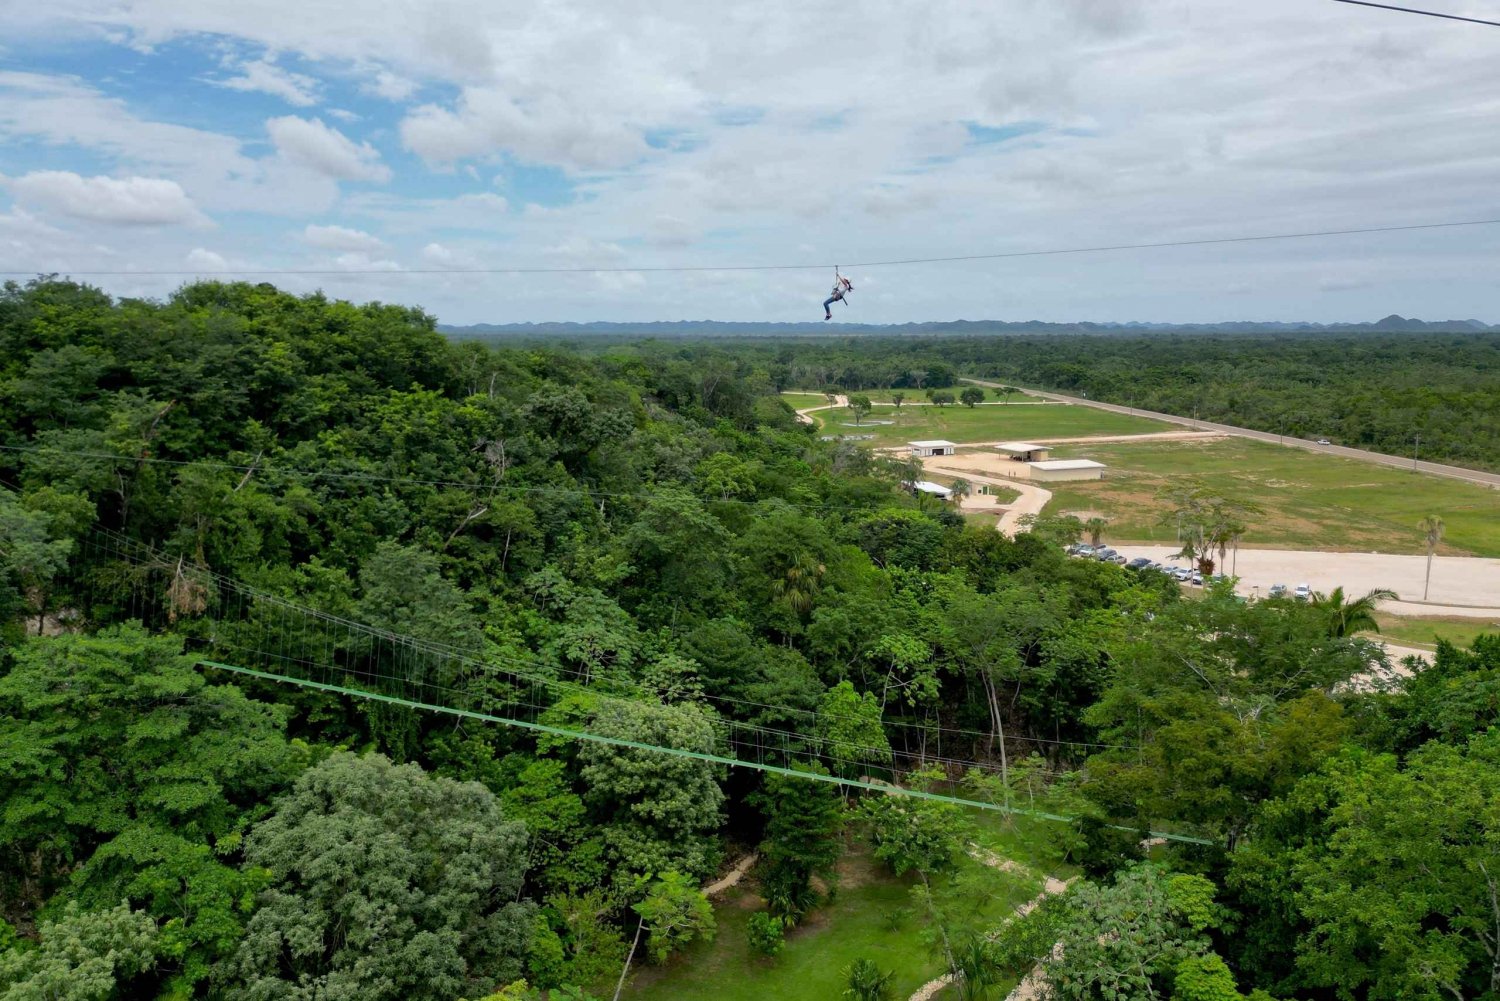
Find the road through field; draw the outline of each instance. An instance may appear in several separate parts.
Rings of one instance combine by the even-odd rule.
[[[1319,445],[1312,441],[1228,425],[1220,424],[1060,394],[1020,387],[1028,394],[1061,402],[1076,404],[1125,415],[1147,418],[1184,425],[1200,431],[1212,431],[1333,455],[1467,481],[1500,489],[1500,474],[1423,461],[1415,461],[1411,458],[1334,445]],[[992,389],[1001,384],[975,379],[963,380]]]

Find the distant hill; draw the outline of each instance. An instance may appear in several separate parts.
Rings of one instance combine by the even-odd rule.
[[[670,339],[730,337],[909,336],[970,336],[1036,334],[1095,334],[1155,332],[1178,333],[1318,333],[1444,332],[1455,333],[1500,332],[1500,326],[1472,319],[1462,320],[1425,321],[1393,314],[1373,322],[1336,324],[1240,321],[1200,324],[1178,324],[1139,322],[1110,323],[979,320],[882,325],[814,322],[782,323],[702,321],[550,323],[439,325],[439,330],[455,339],[486,339],[585,338],[605,336],[623,336]]]

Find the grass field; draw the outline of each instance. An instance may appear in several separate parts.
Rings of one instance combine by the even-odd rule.
[[[1066,446],[1059,450],[1061,457],[1095,459],[1109,466],[1104,481],[1055,485],[1048,513],[1096,512],[1111,520],[1111,539],[1168,544],[1175,542],[1175,530],[1162,523],[1171,506],[1161,492],[1186,477],[1199,477],[1229,496],[1260,505],[1264,513],[1249,516],[1243,547],[1418,553],[1426,551],[1416,523],[1429,512],[1442,516],[1447,527],[1440,554],[1500,557],[1500,492],[1472,484],[1237,438],[1208,441],[1151,442]]]
[[[1476,636],[1482,633],[1500,633],[1500,621],[1491,622],[1470,618],[1422,618],[1377,614],[1376,619],[1380,629],[1380,636],[1402,645],[1428,649],[1436,648],[1436,640],[1440,638],[1461,647],[1469,647]]]
[[[696,943],[662,967],[641,969],[622,996],[639,1001],[763,1001],[767,999],[826,1001],[839,998],[845,985],[842,971],[856,958],[872,958],[882,969],[895,971],[892,998],[903,999],[944,970],[940,955],[924,942],[925,919],[914,906],[910,893],[914,878],[896,879],[870,857],[864,847],[858,846],[840,863],[841,883],[834,900],[815,911],[789,937],[782,953],[770,960],[750,951],[745,932],[750,915],[764,906],[750,880],[735,888],[714,908],[719,930],[713,943]],[[966,857],[964,867],[981,873],[993,889],[983,904],[982,925],[996,926],[1039,890],[1043,874],[1065,877],[1072,872],[1056,862],[1049,835],[1054,826],[1046,822],[1018,820],[1010,826],[998,815],[975,810],[980,828],[979,843],[1032,869],[1031,875],[1001,872]],[[956,998],[955,992],[942,992],[939,999]],[[1009,984],[994,993],[1003,998]],[[933,883],[939,895],[943,884]]]
[[[843,409],[814,414],[821,422],[824,433],[874,434],[877,447],[924,439],[947,439],[958,443],[1119,434],[1138,434],[1175,430],[1159,422],[1072,405],[999,405],[978,407],[875,407],[857,428],[851,413]],[[874,421],[893,421],[879,425]]]

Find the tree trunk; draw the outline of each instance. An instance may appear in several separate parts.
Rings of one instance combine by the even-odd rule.
[[[639,941],[644,924],[644,918],[640,917],[638,921],[638,926],[618,982],[613,997],[613,1001],[619,1001],[620,996]]]
[[[1427,555],[1426,574],[1424,581],[1424,593],[1423,600],[1427,602],[1430,583],[1430,578],[1431,566],[1435,547],[1429,546]]]

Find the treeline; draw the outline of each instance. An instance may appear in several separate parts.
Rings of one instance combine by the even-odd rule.
[[[852,390],[911,386],[913,370],[929,370],[940,379],[950,372],[1076,394],[1099,400],[1301,437],[1327,437],[1339,444],[1485,469],[1500,469],[1500,336],[1490,333],[1184,335],[1157,333],[1137,335],[914,339],[868,338],[816,343],[786,342],[773,346],[746,342],[724,349],[766,365],[771,378],[784,387]]]
[[[1380,648],[1351,634],[1363,613],[1344,599],[1246,604],[1224,590],[1187,602],[1166,578],[1062,555],[1067,528],[1047,521],[1013,541],[900,490],[911,472],[848,443],[822,442],[774,395],[803,361],[716,348],[612,349],[593,356],[448,343],[420,310],[291,296],[266,285],[193,284],[163,302],[119,301],[70,282],[34,281],[0,297],[0,999],[212,998],[510,999],[606,996],[630,961],[661,962],[714,927],[701,891],[735,845],[762,848],[756,877],[767,903],[749,932],[763,953],[824,902],[844,839],[866,838],[878,859],[930,889],[920,919],[977,999],[1006,971],[1109,957],[1110,982],[1052,971],[1077,996],[1230,997],[1238,984],[1296,998],[1481,997],[1496,965],[1484,872],[1500,871],[1494,733],[1500,641],[1440,652],[1438,667],[1383,693],[1360,694],[1384,669]],[[208,572],[381,631],[466,651],[485,669],[432,680],[465,704],[508,705],[503,666],[517,662],[578,687],[540,710],[546,719],[620,740],[593,744],[201,671],[194,655],[214,613],[190,586]],[[1091,878],[1006,937],[983,935],[936,895],[969,837],[953,808],[652,753],[639,744],[721,753],[715,722],[726,718],[845,748],[850,762],[905,772],[908,783],[1067,812],[1056,841]],[[169,615],[145,614],[127,597],[144,585],[99,535],[151,547]],[[890,349],[881,370],[928,383],[964,361]],[[1139,830],[1168,827],[1210,843],[1164,850],[1144,869]],[[1141,932],[1108,940],[1098,922],[1125,913]],[[978,773],[922,766],[961,759],[984,763]],[[348,643],[331,676],[367,654]]]

